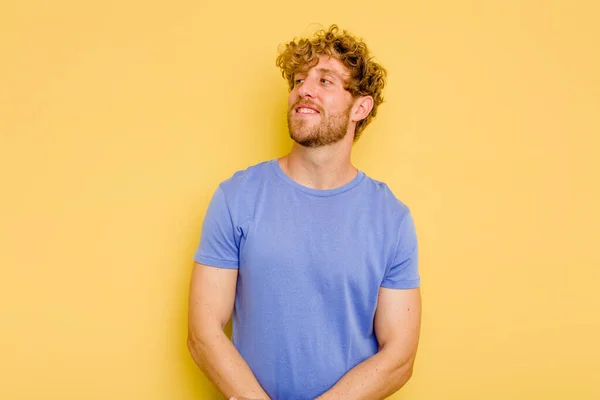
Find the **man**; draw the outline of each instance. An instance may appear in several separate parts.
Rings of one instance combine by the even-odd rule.
[[[276,61],[290,85],[288,116],[289,133],[294,142],[290,153],[279,159],[268,161],[238,172],[220,184],[212,199],[205,218],[191,283],[188,345],[193,359],[226,398],[295,400],[318,399],[383,399],[401,388],[411,376],[418,342],[421,310],[415,229],[409,209],[394,196],[386,185],[368,177],[351,164],[352,145],[376,113],[385,81],[386,71],[372,60],[365,44],[333,25],[329,30],[317,32],[313,38],[296,40],[287,44]],[[222,331],[233,312],[233,343]]]

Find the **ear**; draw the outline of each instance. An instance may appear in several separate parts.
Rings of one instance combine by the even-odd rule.
[[[358,98],[355,102],[353,107],[353,111],[351,116],[351,120],[357,122],[362,120],[366,118],[369,114],[373,108],[373,98],[370,96],[364,96]]]

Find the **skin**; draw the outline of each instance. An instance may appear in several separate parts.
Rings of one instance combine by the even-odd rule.
[[[349,78],[348,70],[336,59],[321,56],[318,64],[307,72],[300,72],[295,75],[295,84],[288,97],[288,126],[290,126],[290,135],[294,141],[291,152],[279,160],[280,165],[285,173],[302,185],[317,189],[332,189],[350,182],[358,172],[350,161],[356,123],[368,116],[373,106],[373,99],[369,96],[353,99],[352,95],[344,89],[344,80]],[[320,139],[330,143],[324,146],[308,147],[299,143],[313,135],[320,128],[337,122],[339,115],[347,115],[346,131],[334,142],[328,138]],[[303,104],[316,108],[319,114],[300,114],[297,109]],[[321,132],[321,136],[327,136],[328,132]]]
[[[373,106],[373,99],[369,96],[353,98],[344,88],[344,81],[349,75],[347,70],[337,59],[321,56],[317,65],[307,71],[301,71],[295,75],[295,84],[288,97],[288,127],[294,143],[289,154],[278,160],[282,170],[291,178],[302,185],[316,189],[333,189],[350,182],[359,171],[351,164],[351,153],[356,123],[367,117]],[[189,324],[188,347],[195,362],[226,398],[242,400],[269,399],[247,364],[222,331],[232,314],[237,281],[237,270],[210,267],[196,263],[192,274],[189,303]],[[346,399],[384,399],[402,387],[411,377],[418,344],[421,316],[421,298],[419,289],[399,290],[381,287],[373,325],[379,345],[378,352],[349,371],[329,390],[316,399],[321,400]],[[314,109],[317,113],[301,113],[304,106]]]

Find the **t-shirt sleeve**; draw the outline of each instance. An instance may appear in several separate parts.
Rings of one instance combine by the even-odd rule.
[[[239,242],[236,237],[236,229],[223,191],[220,186],[215,192],[211,200],[203,222],[201,236],[199,244],[195,253],[194,260],[201,264],[217,267],[226,268],[239,268],[239,262],[238,250]]]
[[[381,285],[383,287],[397,289],[408,289],[415,288],[420,286],[420,278],[418,268],[418,246],[416,232],[414,222],[411,213],[407,212],[402,221],[399,230],[399,236],[393,262],[387,270]]]

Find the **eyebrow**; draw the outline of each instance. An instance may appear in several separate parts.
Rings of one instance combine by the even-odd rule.
[[[335,76],[341,80],[343,80],[341,74],[336,71],[326,68],[318,68],[317,70],[325,74],[330,74]]]
[[[322,68],[317,68],[316,70],[324,74],[330,74],[334,76],[342,81],[344,81],[344,79],[342,75],[338,72],[337,71],[326,68],[320,67]],[[305,74],[309,71],[299,71],[295,73],[295,75],[304,73]]]

